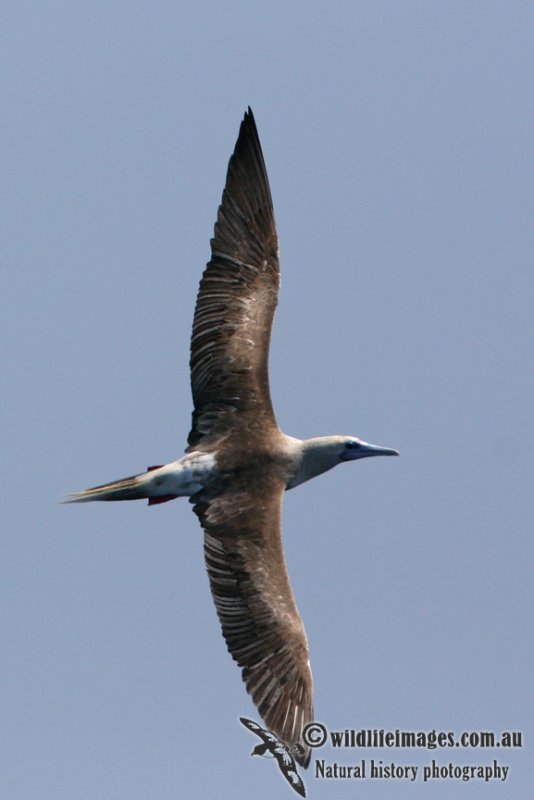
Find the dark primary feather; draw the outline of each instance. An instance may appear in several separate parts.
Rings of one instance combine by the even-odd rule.
[[[268,384],[268,357],[271,329],[279,291],[278,243],[268,179],[254,119],[250,108],[243,120],[234,152],[229,163],[226,182],[211,244],[212,256],[200,283],[191,339],[191,375],[194,409],[188,450],[201,449],[216,453],[219,476],[214,485],[191,498],[205,533],[205,557],[212,593],[230,654],[240,664],[245,684],[267,726],[287,745],[299,743],[303,728],[312,718],[312,683],[305,632],[294,601],[282,551],[280,520],[282,497],[288,481],[287,465],[274,451],[281,448],[282,435],[276,424]],[[300,753],[299,763],[307,764],[309,752]]]
[[[249,108],[241,125],[234,152],[229,163],[225,187],[211,244],[212,255],[200,283],[193,325],[190,366],[194,408],[192,426],[188,441],[191,449],[210,444],[205,437],[218,436],[232,432],[236,423],[236,410],[240,416],[239,424],[264,433],[277,429],[269,392],[268,375],[268,353],[272,325],[279,289],[278,241],[267,174],[253,115]]]
[[[301,742],[302,729],[312,720],[312,682],[306,634],[293,597],[282,549],[280,521],[282,498],[286,486],[278,479],[270,480],[264,476],[256,482],[253,474],[250,481],[232,481],[232,485],[212,499],[202,493],[193,498],[195,510],[205,531],[205,557],[212,593],[229,651],[241,667],[246,687],[268,728],[284,743],[290,746]],[[309,750],[304,750],[295,757],[305,767],[309,762]]]

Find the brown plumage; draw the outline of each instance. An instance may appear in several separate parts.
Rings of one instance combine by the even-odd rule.
[[[283,434],[277,426],[270,397],[268,375],[269,344],[279,288],[278,243],[268,179],[254,119],[249,108],[243,120],[228,172],[211,246],[212,255],[201,280],[193,324],[190,367],[194,408],[186,455],[177,460],[123,480],[105,484],[68,496],[65,502],[109,501],[147,498],[152,506],[180,496],[189,496],[205,533],[204,551],[210,585],[228,649],[241,668],[245,684],[265,723],[281,741],[290,747],[299,763],[307,766],[311,752],[302,743],[302,730],[312,719],[312,682],[306,634],[293,597],[284,558],[281,537],[281,508],[283,493],[343,462],[375,455],[398,455],[396,450],[371,445],[351,436],[317,437],[302,441]]]
[[[312,719],[312,682],[306,635],[293,596],[284,559],[281,537],[281,506],[291,467],[283,451],[284,437],[276,424],[269,391],[268,372],[269,343],[280,283],[277,234],[268,179],[253,115],[250,108],[242,123],[228,173],[211,245],[212,257],[201,280],[194,319],[191,346],[191,378],[194,403],[193,424],[189,439],[189,451],[210,450],[225,441],[217,462],[223,477],[214,489],[200,492],[191,499],[205,533],[205,557],[212,593],[228,649],[242,669],[246,687],[266,724],[284,743],[300,743],[303,726]],[[278,440],[280,452],[278,458],[272,456]],[[299,761],[308,764],[309,750]]]
[[[209,447],[215,437],[237,434],[237,440],[241,440],[240,432],[246,429],[255,431],[255,435],[268,437],[274,431],[278,431],[270,397],[268,378],[268,355],[272,324],[278,298],[280,280],[278,254],[278,241],[268,180],[260,144],[253,116],[250,108],[242,123],[234,152],[229,163],[225,187],[211,244],[212,256],[200,283],[193,325],[190,366],[194,407],[192,428],[188,440],[190,450]]]

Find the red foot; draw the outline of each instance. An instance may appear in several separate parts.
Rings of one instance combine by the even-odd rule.
[[[148,500],[148,506],[163,503],[175,499],[178,495],[161,495],[163,496],[151,497]],[[147,466],[147,472],[159,469],[162,465],[156,465],[152,466]]]
[[[163,503],[177,498],[177,495],[162,495],[164,496],[150,497],[148,500],[148,506]]]

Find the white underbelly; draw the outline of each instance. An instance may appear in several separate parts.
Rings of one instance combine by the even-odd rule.
[[[215,458],[212,454],[198,453],[191,453],[176,461],[150,471],[142,476],[149,490],[149,496],[154,497],[172,495],[177,497],[184,496],[190,496],[202,490],[213,478],[216,465]]]

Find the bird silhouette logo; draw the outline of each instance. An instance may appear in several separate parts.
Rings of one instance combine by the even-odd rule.
[[[263,742],[263,744],[258,744],[251,753],[251,755],[259,755],[267,758],[271,757],[276,760],[279,768],[283,775],[295,791],[303,797],[307,796],[304,784],[296,769],[295,761],[293,757],[293,753],[302,756],[304,755],[304,748],[298,744],[287,746],[283,743],[271,732],[263,728],[258,724],[242,716],[240,720],[243,725],[258,736]]]

